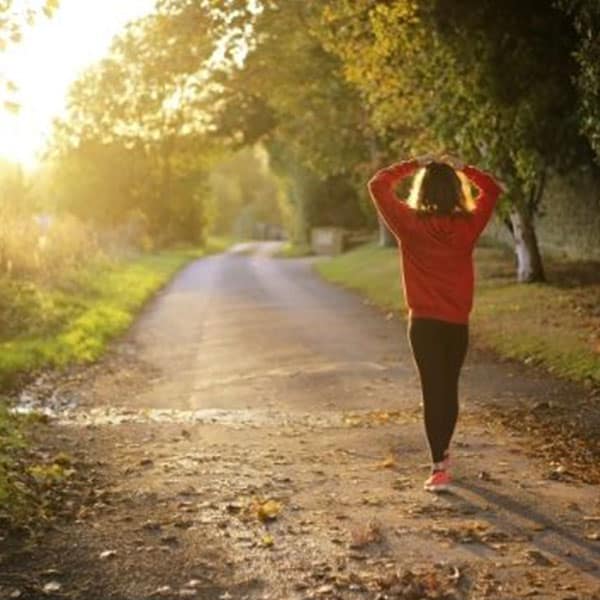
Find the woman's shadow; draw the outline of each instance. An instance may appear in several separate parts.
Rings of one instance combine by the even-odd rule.
[[[600,581],[600,544],[596,541],[589,541],[581,536],[579,532],[571,530],[567,524],[561,523],[558,517],[554,518],[516,499],[483,486],[473,481],[455,481],[451,494],[445,495],[450,502],[459,502],[481,515],[481,506],[474,503],[467,494],[476,495],[488,504],[491,514],[484,516],[491,524],[505,531],[521,535],[525,532],[522,521],[527,521],[539,531],[529,544],[562,562],[564,562]],[[543,504],[543,494],[537,496]]]

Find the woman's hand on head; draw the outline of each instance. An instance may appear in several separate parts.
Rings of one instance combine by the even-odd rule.
[[[465,166],[465,162],[458,158],[449,154],[445,154],[441,157],[441,161],[449,165],[456,170],[462,170]]]
[[[419,166],[420,167],[424,167],[431,163],[436,161],[437,160],[438,160],[436,155],[432,154],[426,154],[415,157],[415,160]]]

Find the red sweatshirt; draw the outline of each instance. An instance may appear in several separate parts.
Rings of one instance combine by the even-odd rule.
[[[466,325],[473,304],[474,274],[472,255],[475,244],[491,216],[501,188],[491,176],[471,166],[465,166],[462,171],[479,190],[475,208],[471,216],[457,217],[437,215],[423,216],[396,197],[394,190],[400,180],[415,173],[419,166],[416,160],[409,160],[378,171],[368,184],[371,196],[381,217],[399,241],[403,265],[403,285],[410,316],[417,318],[432,318]]]

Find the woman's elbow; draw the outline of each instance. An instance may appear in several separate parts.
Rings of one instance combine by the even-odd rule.
[[[376,196],[379,189],[381,185],[381,181],[378,175],[377,174],[371,178],[367,183],[367,187],[369,191],[372,196]]]

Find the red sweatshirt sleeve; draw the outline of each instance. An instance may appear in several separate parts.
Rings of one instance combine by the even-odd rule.
[[[398,237],[406,230],[409,217],[412,211],[405,203],[398,200],[395,193],[395,187],[401,180],[413,174],[418,168],[417,160],[408,160],[380,170],[375,175],[368,183],[370,195],[380,216],[390,230]]]
[[[498,198],[503,189],[491,175],[472,166],[465,166],[462,170],[467,177],[479,190],[479,194],[476,200],[476,206],[473,213],[474,225],[477,236],[484,229],[492,214]]]

